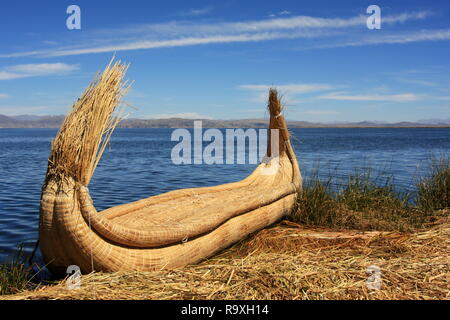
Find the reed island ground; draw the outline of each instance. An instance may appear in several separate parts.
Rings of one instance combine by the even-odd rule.
[[[197,264],[174,270],[164,270],[153,272],[109,273],[94,273],[82,276],[80,289],[68,290],[65,280],[49,285],[4,296],[0,299],[449,299],[449,264],[448,253],[450,234],[450,225],[447,212],[446,222],[438,224],[426,231],[417,233],[338,231],[321,228],[306,228],[293,222],[285,221],[273,227],[263,230],[214,257]],[[379,266],[381,283],[380,289],[369,289],[370,266]]]
[[[313,178],[305,182],[303,192],[298,195],[298,206],[289,217],[270,227],[255,233],[216,255],[199,263],[172,270],[165,269],[152,272],[93,273],[82,276],[80,288],[68,290],[66,278],[49,283],[34,283],[24,266],[19,262],[2,266],[0,274],[2,293],[1,299],[450,299],[450,275],[450,217],[449,202],[450,168],[448,159],[437,161],[430,176],[420,182],[414,204],[395,193],[390,185],[377,186],[368,179],[356,180],[349,179],[349,184],[337,194],[332,192],[325,183]]]

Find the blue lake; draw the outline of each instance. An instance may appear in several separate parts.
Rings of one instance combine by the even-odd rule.
[[[375,176],[382,172],[393,175],[399,191],[412,191],[419,177],[427,171],[431,158],[450,154],[450,128],[366,129],[359,128],[343,129],[328,128],[324,129],[292,129],[293,142],[304,178],[308,177],[319,166],[322,178],[327,178],[330,174],[336,177],[337,184],[358,168],[372,167]],[[171,160],[171,150],[179,142],[171,141],[172,129],[117,129],[96,171],[89,187],[95,204],[99,210],[179,188],[210,186],[240,180],[250,173],[256,165],[245,164],[241,165],[174,165]],[[23,243],[27,251],[31,251],[37,237],[40,191],[44,179],[51,142],[57,131],[56,129],[0,129],[0,262],[12,253],[19,243]]]

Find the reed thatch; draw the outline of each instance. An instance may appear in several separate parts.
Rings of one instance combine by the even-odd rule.
[[[290,212],[294,205],[296,195],[301,186],[301,176],[297,161],[289,139],[289,133],[284,118],[281,114],[282,107],[275,88],[269,91],[268,109],[270,114],[269,129],[276,129],[280,131],[278,145],[269,143],[267,161],[259,165],[251,175],[242,181],[213,187],[178,190],[97,212],[91,199],[87,186],[109,138],[119,119],[114,113],[128,87],[122,80],[127,67],[120,63],[110,64],[102,75],[91,84],[65,120],[53,144],[41,201],[40,230],[41,249],[50,269],[56,273],[64,273],[68,265],[78,265],[84,273],[95,271],[145,271],[176,267],[197,262],[240,240],[253,232],[272,224]],[[273,152],[273,146],[279,148],[278,153]]]
[[[81,276],[81,287],[75,290],[67,290],[65,279],[55,285],[44,286],[32,291],[21,292],[15,295],[0,297],[0,299],[194,299],[380,299],[450,299],[449,289],[450,285],[448,250],[450,235],[449,219],[429,230],[415,233],[342,231],[320,228],[313,229],[286,222],[259,232],[219,254],[196,265],[191,265],[176,269],[168,269],[146,272],[93,273]],[[380,267],[381,285],[378,291],[367,287],[368,275],[367,270],[372,264]]]
[[[98,75],[72,107],[71,111],[64,121],[56,137],[52,143],[52,147],[48,162],[48,168],[46,178],[46,182],[52,179],[59,180],[65,177],[71,177],[82,185],[88,185],[96,167],[110,138],[113,131],[121,119],[122,114],[121,103],[123,97],[129,89],[129,85],[123,79],[128,66],[112,60],[102,74]]]

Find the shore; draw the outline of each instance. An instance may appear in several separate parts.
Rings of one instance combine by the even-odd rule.
[[[448,258],[448,244],[450,240],[450,220],[448,215],[427,231],[412,233],[369,231],[336,231],[332,229],[307,227],[285,220],[273,227],[263,230],[244,240],[214,257],[197,264],[178,269],[149,272],[94,273],[82,276],[80,289],[67,290],[65,279],[53,285],[42,286],[32,291],[26,291],[13,295],[1,296],[0,299],[450,299],[449,289],[450,262]],[[372,266],[379,267],[381,283],[380,289],[370,289],[368,269]]]
[[[286,122],[289,128],[385,128],[450,128],[450,119],[443,119],[442,122],[433,122],[433,123],[417,121],[383,122],[369,121],[329,123],[290,120]],[[47,116],[28,116],[10,117],[0,114],[0,128],[60,128],[65,115]],[[181,118],[147,119],[129,118],[121,121],[118,126],[120,128],[194,128],[194,119]],[[203,128],[267,128],[267,119],[236,119],[232,120],[218,119],[195,119],[202,121]]]

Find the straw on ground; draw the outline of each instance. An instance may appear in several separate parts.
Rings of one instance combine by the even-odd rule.
[[[449,299],[450,278],[448,253],[450,242],[450,222],[448,216],[444,222],[427,231],[411,234],[380,232],[338,232],[327,229],[307,229],[292,222],[284,222],[272,228],[264,230],[217,256],[196,265],[187,266],[179,269],[148,272],[93,273],[82,277],[80,290],[67,290],[65,281],[33,291],[23,292],[14,296],[5,296],[1,299]],[[372,265],[380,266],[382,285],[380,290],[370,290],[367,286],[367,268]]]

